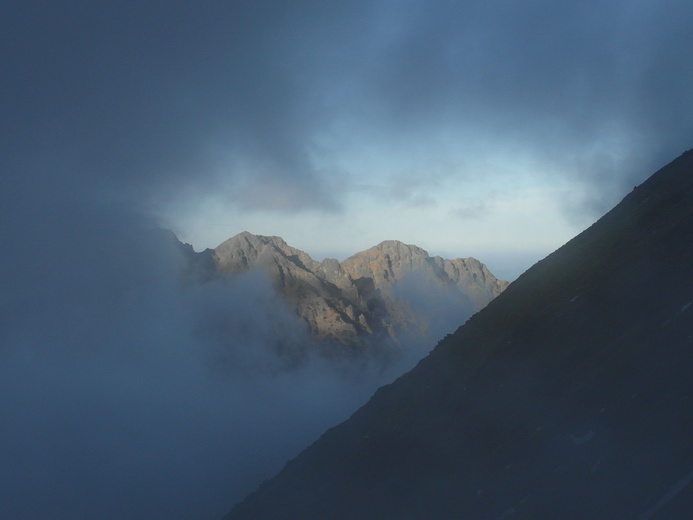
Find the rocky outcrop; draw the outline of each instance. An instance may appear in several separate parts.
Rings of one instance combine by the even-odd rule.
[[[360,297],[350,278],[339,267],[339,263],[335,261],[316,262],[307,254],[290,246],[280,237],[257,236],[244,231],[220,244],[214,251],[217,270],[222,273],[236,273],[254,269],[261,269],[269,275],[275,288],[293,310],[307,323],[312,335],[319,340],[333,340],[346,345],[359,346],[363,339],[375,331],[371,321],[368,306]]]
[[[430,257],[426,251],[416,245],[409,245],[389,239],[369,249],[351,256],[341,264],[352,280],[372,280],[373,290],[380,298],[389,319],[387,325],[391,336],[396,336],[397,330],[405,330],[420,335],[431,329],[433,320],[445,312],[449,312],[450,305],[460,311],[457,323],[463,322],[468,316],[484,307],[508,286],[508,282],[499,280],[489,272],[485,265],[473,258],[447,260],[438,256]]]
[[[317,262],[304,252],[290,246],[280,237],[255,235],[243,232],[227,240],[194,264],[198,270],[212,262],[217,273],[236,273],[256,269],[266,272],[278,293],[306,324],[315,338],[358,347],[370,342],[385,340],[399,344],[403,338],[422,338],[433,332],[440,333],[441,317],[454,314],[455,323],[462,322],[502,292],[508,284],[495,278],[481,262],[472,258],[449,260],[430,256],[421,248],[396,241],[387,241],[340,262],[332,258]]]

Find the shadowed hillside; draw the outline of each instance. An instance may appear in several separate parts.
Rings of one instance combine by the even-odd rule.
[[[446,339],[411,371],[380,390],[348,420],[333,428],[234,509],[226,519],[389,519],[686,518],[693,508],[693,262],[693,151],[689,151],[653,175],[594,225],[530,269],[497,298]]]

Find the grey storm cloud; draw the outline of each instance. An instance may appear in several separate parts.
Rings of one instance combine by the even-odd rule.
[[[292,211],[307,207],[338,209],[341,203],[333,185],[344,171],[330,165],[330,150],[320,149],[326,135],[336,149],[342,140],[361,139],[405,158],[412,143],[434,156],[441,154],[438,138],[447,132],[465,153],[522,149],[601,189],[615,178],[628,184],[689,146],[693,132],[690,94],[693,76],[687,61],[693,46],[687,24],[693,9],[687,2],[601,2],[561,3],[537,0],[525,2],[367,1],[348,2],[230,2],[174,3],[8,2],[2,9],[3,59],[3,146],[14,159],[65,164],[76,178],[105,190],[128,191],[129,196],[155,193],[162,182],[181,189],[218,189],[231,179],[230,203],[244,204],[244,191],[272,183],[285,194],[279,210]],[[277,206],[277,200],[267,197],[267,210]],[[251,197],[256,208],[262,208],[262,197]],[[597,160],[604,153],[612,163]],[[315,164],[321,153],[324,165]]]

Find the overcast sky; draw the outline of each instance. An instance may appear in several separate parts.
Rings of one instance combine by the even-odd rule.
[[[7,1],[0,10],[2,53],[2,183],[46,190],[53,197],[85,196],[149,214],[197,248],[213,247],[240,231],[279,235],[319,260],[326,255],[340,258],[388,239],[398,239],[448,257],[477,256],[510,275],[559,246],[588,225],[648,175],[693,144],[693,34],[690,30],[693,4],[682,0],[557,2],[547,0],[465,1],[421,0],[145,2]],[[514,270],[507,259],[518,259]]]

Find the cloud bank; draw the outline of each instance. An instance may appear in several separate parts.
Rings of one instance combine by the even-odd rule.
[[[82,206],[55,204],[51,219],[43,217],[4,236],[0,333],[0,459],[0,515],[4,518],[217,518],[327,428],[346,418],[389,376],[374,367],[360,366],[358,371],[304,353],[311,346],[304,327],[277,300],[267,279],[256,273],[201,285],[181,285],[181,257],[167,235],[113,207],[106,211]]]
[[[599,207],[612,202],[609,194],[641,179],[654,168],[689,147],[693,133],[690,94],[693,78],[687,63],[693,43],[687,23],[693,8],[684,2],[640,2],[637,6],[616,1],[563,4],[541,0],[526,2],[379,1],[350,1],[348,5],[311,1],[256,5],[249,2],[99,5],[78,1],[57,7],[45,2],[10,2],[3,12],[2,31],[9,48],[2,63],[10,78],[3,95],[3,142],[16,158],[42,163],[59,155],[81,178],[107,190],[126,188],[142,202],[172,205],[178,198],[223,193],[223,203],[246,210],[299,211],[343,211],[344,188],[365,178],[389,173],[395,187],[414,176],[426,185],[447,172],[460,183],[494,174],[487,161],[527,162],[536,175],[565,176],[591,196],[565,202],[575,212],[587,198]]]

